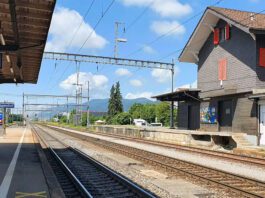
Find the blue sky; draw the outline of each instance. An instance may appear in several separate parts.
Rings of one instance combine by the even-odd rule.
[[[143,12],[142,16],[123,34],[121,27],[119,34],[128,40],[128,42],[119,44],[119,57],[150,60],[157,60],[169,62],[177,59],[180,52],[172,53],[177,50],[183,48],[201,16],[201,14],[194,18],[184,25],[179,25],[189,18],[201,12],[208,6],[215,4],[218,0],[116,0],[97,27],[82,49],[79,50],[97,22],[112,0],[95,0],[95,1],[90,11],[84,19],[84,16],[92,0],[57,0],[57,3],[50,31],[46,50],[98,55],[107,56],[113,56],[114,46],[114,25],[115,21],[124,22],[126,28]],[[91,98],[107,98],[111,85],[120,80],[121,85],[121,90],[124,98],[149,97],[157,94],[166,92],[170,90],[170,75],[164,71],[156,71],[148,69],[143,69],[122,67],[107,65],[80,63],[80,80],[83,84],[90,80],[91,84]],[[8,84],[0,85],[0,100],[12,101],[15,102],[17,107],[21,107],[22,97],[22,93],[47,94],[73,94],[76,88],[71,84],[75,82],[76,64],[62,61],[53,61],[43,60],[37,85],[26,84],[14,85]],[[197,76],[197,69],[196,65],[176,62],[176,74],[174,78],[175,87],[191,85],[195,87]],[[260,0],[223,0],[217,6],[257,12],[265,9],[264,1]],[[156,40],[158,37],[175,28],[175,30],[160,39]]]

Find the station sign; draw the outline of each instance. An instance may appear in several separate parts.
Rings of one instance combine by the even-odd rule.
[[[14,108],[15,107],[14,103],[0,102],[0,108]]]

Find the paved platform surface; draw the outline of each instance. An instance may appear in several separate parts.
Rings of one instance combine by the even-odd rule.
[[[49,194],[48,189],[44,175],[42,169],[39,157],[35,146],[30,128],[21,128],[8,128],[6,136],[0,138],[0,198],[8,197],[13,198],[46,197],[50,197]]]

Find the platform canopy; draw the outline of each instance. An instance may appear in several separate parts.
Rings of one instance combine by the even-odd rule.
[[[164,101],[192,101],[197,100],[195,101],[200,101],[199,96],[200,89],[184,88],[180,88],[176,90],[176,91],[163,94],[155,96],[152,96],[152,98],[156,98],[157,100]]]
[[[37,83],[39,73],[43,54],[51,21],[52,16],[54,9],[56,0],[0,0],[0,83]]]

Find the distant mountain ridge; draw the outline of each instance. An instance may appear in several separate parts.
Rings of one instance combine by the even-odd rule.
[[[107,112],[108,110],[108,103],[109,99],[92,99],[90,102],[90,111]],[[132,105],[136,103],[145,104],[155,104],[159,102],[157,101],[153,101],[149,99],[145,98],[138,98],[134,99],[124,99],[122,100],[124,111],[128,111]],[[85,104],[87,104],[86,102]]]
[[[107,112],[108,110],[108,103],[109,99],[92,99],[89,104],[90,108],[90,111],[97,112]],[[155,104],[159,102],[157,101],[153,101],[149,99],[145,98],[139,98],[135,99],[124,99],[122,100],[124,111],[128,111],[132,105],[136,103],[145,104]],[[64,106],[56,107],[52,108],[52,109],[51,112],[48,112],[41,113],[43,114],[38,116],[42,116],[44,118],[49,118],[50,114],[52,112],[53,114],[56,114],[62,112],[67,112],[67,107],[66,105]],[[69,112],[74,109],[73,103],[72,103],[70,104],[69,105]],[[84,106],[83,109],[84,111],[88,110],[86,108],[87,102],[83,103]]]

